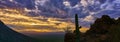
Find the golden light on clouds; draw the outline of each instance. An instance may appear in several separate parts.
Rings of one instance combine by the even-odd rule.
[[[17,30],[15,31],[22,32],[54,32],[61,31],[65,31],[63,30],[56,30],[44,29],[36,29],[32,28],[34,29],[27,29]],[[14,30],[14,29],[13,28],[13,30]]]
[[[12,10],[12,9],[0,9],[0,20],[4,21],[5,24],[7,24],[9,26],[10,25],[11,28],[19,32],[22,32],[22,31],[33,31],[33,32],[63,32],[64,30],[63,29],[66,28],[68,25],[71,25],[72,26],[73,23],[67,23],[67,22],[59,21],[60,19],[59,18],[43,18],[41,15],[39,18],[42,20],[39,20],[37,18],[34,18],[34,17],[29,17],[29,16],[24,15],[25,13],[21,13],[19,11],[16,10]],[[47,19],[44,21],[42,19]],[[19,30],[18,27],[19,27]],[[11,26],[11,25],[13,25]],[[20,29],[20,28],[22,28]],[[15,27],[14,27],[15,26]],[[20,26],[20,27],[19,26]],[[74,26],[73,26],[74,27]],[[32,27],[32,28],[31,28]],[[41,29],[42,28],[42,29]]]
[[[27,13],[22,13],[16,10],[12,9],[0,9],[0,20],[1,20],[10,27],[14,30],[20,32],[64,32],[64,29],[68,27],[69,25],[74,31],[74,23],[62,21],[62,20],[66,20],[65,19],[55,18],[50,18],[49,16],[49,18],[41,16],[36,17],[32,17],[25,15]],[[84,31],[88,29],[86,29],[81,29],[81,31]],[[45,19],[47,20],[44,20]]]

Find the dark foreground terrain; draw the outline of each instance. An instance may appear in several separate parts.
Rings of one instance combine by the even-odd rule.
[[[42,42],[64,42],[64,33],[62,32],[55,32],[57,33],[53,32],[55,33],[41,33],[30,35],[28,33],[29,36],[40,40]]]
[[[39,41],[30,37],[24,35],[15,31],[11,29],[7,26],[1,21],[0,22],[0,42],[39,42]]]
[[[90,25],[90,29],[86,33],[82,33],[78,31],[78,32],[80,35],[78,35],[78,38],[77,37],[76,35],[78,34],[76,32],[68,32],[65,34],[65,42],[75,42],[76,41],[79,40],[80,42],[120,42],[120,17],[117,19],[112,18],[109,16],[108,15],[103,15],[101,18],[97,18],[93,24]],[[78,38],[80,38],[78,39]]]
[[[53,33],[41,33],[35,34],[31,34],[27,33],[29,34],[25,33],[25,34],[29,35],[27,36],[25,35],[17,32],[11,29],[7,26],[1,21],[0,22],[0,42],[64,42],[64,33],[63,32],[61,33],[62,32],[57,33],[59,32]]]

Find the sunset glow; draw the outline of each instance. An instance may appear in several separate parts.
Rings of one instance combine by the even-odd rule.
[[[42,20],[42,19],[44,19],[46,19],[46,18],[41,17],[43,16],[38,17],[38,18],[36,17],[30,17],[22,14],[27,14],[25,13],[20,13],[19,11],[10,9],[0,9],[0,20],[4,21],[5,25],[6,24],[16,31],[21,32],[29,31],[34,32],[64,32],[64,29],[68,27],[66,26],[71,26],[74,31],[74,23],[59,21],[57,20],[63,20],[65,19],[53,18],[47,18],[48,19],[45,21]],[[41,20],[39,20],[37,19],[40,18]],[[7,11],[9,12],[4,12]]]

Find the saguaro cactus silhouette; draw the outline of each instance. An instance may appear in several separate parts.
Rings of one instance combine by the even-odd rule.
[[[76,42],[80,42],[80,31],[78,30],[82,27],[79,27],[78,15],[76,13],[75,15],[75,28],[76,26],[75,30]]]

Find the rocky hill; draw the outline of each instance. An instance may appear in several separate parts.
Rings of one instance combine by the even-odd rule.
[[[93,24],[91,24],[90,30],[89,30],[85,33],[80,33],[80,41],[83,42],[120,42],[120,32],[119,34],[120,30],[120,18],[116,19],[112,18],[111,17],[107,15],[103,15],[101,18],[97,18]],[[76,33],[68,33],[70,32],[66,33],[65,38],[65,42],[73,42],[74,41],[75,42],[76,36],[74,34]]]

